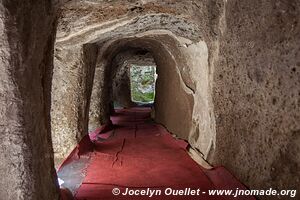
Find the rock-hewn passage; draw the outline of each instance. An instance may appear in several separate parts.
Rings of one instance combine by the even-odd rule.
[[[115,112],[114,108],[128,108],[142,105],[141,99],[150,100],[154,93],[131,91],[130,65],[155,65],[155,95],[150,117],[178,138],[188,141],[194,160],[213,166],[224,166],[250,189],[288,189],[300,191],[300,4],[300,0],[29,0],[0,0],[0,178],[0,198],[7,200],[59,200],[59,187],[56,170],[81,142],[89,146],[88,133],[111,123],[110,116]],[[263,200],[283,199],[281,196],[261,196]],[[85,161],[80,158],[74,166],[80,169],[89,158]],[[73,179],[80,182],[84,175]],[[132,102],[132,96],[140,100]],[[68,175],[65,170],[61,175]]]

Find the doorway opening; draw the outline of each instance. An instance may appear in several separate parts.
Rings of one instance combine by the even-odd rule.
[[[156,70],[156,66],[150,65],[143,65],[145,66],[139,65],[132,65],[130,68],[130,83],[131,97],[131,101],[137,104],[143,104],[141,105],[148,104],[152,104],[154,103],[155,93],[155,84],[157,77]]]

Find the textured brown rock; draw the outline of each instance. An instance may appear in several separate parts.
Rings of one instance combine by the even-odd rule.
[[[0,1],[0,64],[1,68],[0,89],[0,174],[0,199],[12,200],[47,199],[58,200],[58,191],[56,178],[53,163],[53,155],[51,145],[51,135],[47,118],[50,111],[46,104],[50,95],[50,90],[45,90],[47,82],[47,74],[45,73],[50,67],[51,50],[53,46],[54,29],[53,22],[53,8],[50,1],[18,1],[14,0],[10,1]]]
[[[76,48],[68,49],[61,49],[57,48],[55,52],[54,67],[52,85],[52,96],[51,115],[52,137],[56,165],[63,159],[67,157],[77,144],[88,131],[88,115],[90,99],[95,68],[96,63],[97,47],[93,45],[84,45]]]
[[[299,19],[300,7],[299,1],[270,1],[266,2],[254,1],[229,1],[226,5],[226,14],[224,19],[226,24],[220,42],[219,62],[215,69],[214,103],[216,118],[217,140],[215,153],[210,159],[215,164],[222,164],[227,167],[249,186],[253,188],[267,188],[271,187],[279,189],[299,189],[300,165],[299,152],[300,148],[299,137],[300,121],[299,102],[300,82],[299,78],[300,69],[299,65],[300,61],[299,51],[300,33]]]
[[[106,66],[107,61],[106,59],[102,59],[102,55],[101,51],[98,52],[100,52],[98,56],[97,57],[97,61],[95,71],[90,104],[89,115],[89,123],[88,127],[89,131],[93,131],[97,128],[98,128],[102,125],[106,124],[109,120],[109,115],[110,111],[109,106],[111,96],[109,93],[109,86],[108,79],[109,75],[109,71]]]
[[[198,49],[202,49],[207,54],[207,45],[200,38],[208,36],[214,25],[210,28],[203,28],[216,20],[205,16],[207,10],[215,7],[214,2],[210,5],[204,3],[187,2],[183,3],[150,1],[152,2],[137,1],[133,3],[127,2],[121,6],[117,1],[113,3],[104,2],[92,3],[83,1],[79,3],[73,2],[67,3],[62,9],[59,21],[57,39],[57,45],[69,48],[75,45],[87,43],[97,43],[100,47],[94,83],[91,102],[89,130],[93,130],[108,120],[109,107],[112,103],[111,85],[110,80],[104,81],[109,73],[113,58],[124,48],[122,43],[139,48],[144,45],[157,54],[156,62],[161,62],[161,77],[159,81],[164,88],[156,87],[161,91],[156,97],[161,99],[156,103],[157,121],[164,124],[171,131],[186,139],[190,139],[192,146],[203,149],[207,155],[213,142],[214,132],[213,118],[210,94],[209,76],[208,64],[204,64],[204,81],[206,89],[195,88],[198,83],[195,77],[191,78],[191,74],[198,74],[203,69],[198,67],[197,56],[193,52]],[[141,38],[146,34],[149,41],[131,42],[127,39]],[[203,105],[208,107],[199,118],[197,110]],[[174,77],[175,85],[169,84],[166,77]],[[194,98],[202,100],[202,103],[193,104]],[[200,60],[204,58],[204,63],[208,63],[208,56],[201,56]],[[176,90],[180,91],[176,95],[168,90]],[[202,13],[197,12],[199,8],[203,9]],[[201,126],[201,134],[197,126]],[[203,145],[198,145],[200,139]],[[107,14],[113,10],[113,14]],[[164,68],[162,65],[170,65]],[[193,106],[197,107],[194,112]],[[181,123],[176,122],[183,119]]]
[[[52,1],[29,1],[5,0],[0,2],[0,64],[2,70],[0,76],[0,177],[0,199],[58,199],[58,193],[53,165],[52,141],[56,164],[66,157],[85,134],[108,122],[114,100],[118,99],[123,106],[130,106],[127,67],[123,61],[136,61],[134,50],[148,50],[153,57],[157,68],[158,77],[156,86],[155,111],[155,120],[164,125],[167,129],[181,138],[188,140],[192,148],[211,164],[224,166],[251,188],[299,189],[300,156],[299,152],[300,109],[299,98],[300,78],[299,55],[300,29],[299,22],[300,4],[298,0],[254,1],[239,0],[193,0],[189,1],[169,0],[114,0],[54,1],[58,10],[54,10]],[[56,13],[58,22],[54,23]]]
[[[88,15],[81,12],[71,19],[71,23],[60,24],[59,30],[67,30],[58,36],[58,43],[67,46],[72,46],[72,40],[80,43],[97,42],[101,47],[104,56],[101,60],[106,59],[106,67],[110,66],[113,58],[120,52],[131,47],[140,48],[141,46],[152,52],[158,67],[158,75],[155,106],[155,119],[166,126],[169,130],[184,139],[188,139],[193,148],[197,148],[206,159],[215,164],[222,164],[229,168],[249,186],[260,186],[265,181],[269,181],[270,186],[279,186],[277,179],[273,185],[269,175],[275,165],[281,166],[278,156],[282,157],[283,153],[271,159],[272,152],[287,143],[289,136],[279,136],[286,139],[279,144],[272,135],[277,124],[275,115],[268,120],[263,117],[269,105],[280,110],[281,104],[277,101],[289,97],[293,103],[298,91],[294,86],[300,83],[297,77],[292,84],[286,77],[285,84],[293,87],[291,95],[280,97],[283,88],[273,90],[276,72],[272,66],[277,65],[264,58],[283,57],[279,50],[270,53],[259,47],[259,43],[265,46],[264,38],[269,38],[269,48],[274,44],[285,45],[286,38],[293,38],[295,44],[300,41],[297,35],[299,29],[295,20],[298,12],[297,7],[293,2],[264,3],[262,6],[258,3],[237,2],[233,1],[218,1],[188,2],[183,6],[178,2],[159,2],[155,1],[143,3],[139,2],[132,13],[130,8],[132,4],[127,2],[122,8],[115,4],[111,4],[113,11],[119,15],[107,15],[104,9],[106,3],[91,7],[93,14],[102,9],[101,15],[92,14],[88,16],[90,24],[85,28],[79,27]],[[291,114],[292,120],[286,119],[286,126],[294,127],[287,130],[297,131],[297,114]],[[268,145],[274,141],[276,145],[272,148],[260,150],[253,154],[253,145],[249,146],[253,139],[258,147]],[[292,75],[285,76],[296,76],[298,64],[294,57],[289,64]],[[63,18],[72,13],[70,8],[76,5],[70,2],[64,9]],[[262,125],[254,138],[252,133],[257,125],[262,124],[269,120],[273,123]],[[109,104],[112,98],[106,90],[107,102],[102,105]],[[299,50],[295,48],[295,52],[287,53],[286,60]],[[262,132],[266,132],[267,140],[261,139]],[[283,27],[284,21],[277,23],[278,19],[289,21]],[[240,153],[235,153],[241,150],[242,143],[247,144]],[[296,169],[299,164],[291,164],[292,169]],[[264,78],[269,86],[262,86]],[[257,171],[249,172],[253,167],[254,163]],[[277,37],[272,38],[273,33],[267,34],[270,29]],[[261,89],[261,98],[255,97]],[[276,33],[283,30],[282,37]],[[279,180],[286,182],[287,178],[283,177]],[[258,107],[266,109],[263,113]],[[276,113],[273,109],[268,115]],[[244,15],[246,8],[249,16]],[[278,79],[282,88],[284,84]],[[300,163],[293,159],[292,163]],[[296,151],[292,146],[290,151]],[[300,111],[297,106],[295,112]],[[89,4],[80,4],[84,7]],[[215,114],[218,120],[215,123]],[[256,23],[261,18],[262,22]],[[269,78],[265,77],[267,73]],[[269,97],[265,98],[267,93]],[[251,83],[255,82],[256,86]]]

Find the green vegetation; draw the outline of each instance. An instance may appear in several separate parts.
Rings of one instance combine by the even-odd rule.
[[[155,70],[156,70],[154,66],[142,66],[132,65],[130,69],[131,90],[131,98],[133,102],[146,103],[151,103],[154,101],[155,93],[155,77],[156,73]]]

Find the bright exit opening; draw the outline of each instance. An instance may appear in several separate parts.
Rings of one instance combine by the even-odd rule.
[[[136,103],[147,104],[153,103],[154,102],[155,94],[155,84],[157,76],[156,71],[156,66],[147,66],[135,65],[131,65],[130,70],[130,76],[131,96],[131,100]]]

